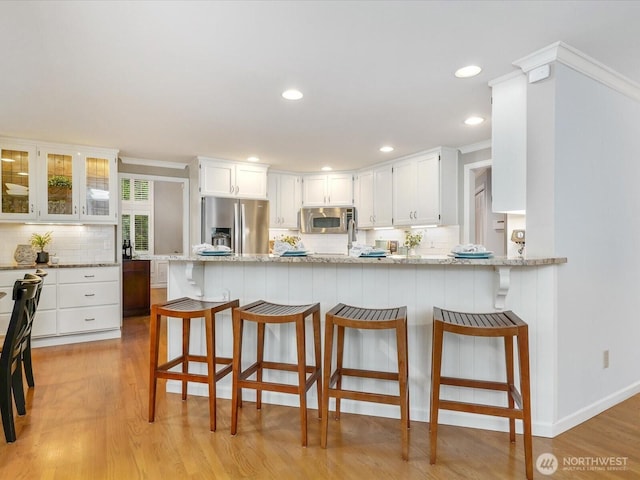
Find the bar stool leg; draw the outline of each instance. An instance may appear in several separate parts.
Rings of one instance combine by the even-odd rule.
[[[403,460],[408,460],[408,455],[409,435],[408,430],[409,426],[408,395],[407,359],[407,347],[406,322],[398,319],[396,329],[397,350],[398,362],[399,392],[400,396],[401,423],[402,435],[402,456]]]
[[[240,398],[239,377],[241,370],[242,335],[243,331],[243,321],[234,309],[233,316],[233,346],[232,369],[232,400],[231,405],[232,409],[231,416],[231,427],[230,431],[231,435],[236,435],[237,431],[238,409]]]
[[[504,340],[507,383],[511,387],[514,383],[514,366],[513,343],[513,337],[505,335]],[[516,439],[515,432],[515,419],[511,416],[509,419],[509,438],[511,443],[515,443]],[[509,409],[514,409],[514,400],[511,391],[507,391],[508,405]]]
[[[337,375],[336,390],[341,390],[342,380],[342,373],[343,361],[344,347],[345,327],[341,325],[338,325],[337,330],[338,330],[337,335]],[[336,407],[335,412],[335,418],[337,421],[340,417],[340,405],[341,401],[340,397],[336,397],[335,402]]]
[[[405,346],[407,353],[407,361],[405,362],[406,370],[407,386],[406,390],[407,408],[407,412],[409,412],[407,416],[407,428],[410,428],[411,424],[410,420],[410,391],[409,382],[408,359],[408,328],[405,321],[405,326],[404,330],[405,336]]]
[[[155,305],[152,308],[150,320],[150,359],[149,382],[149,403],[148,422],[153,423],[155,419],[155,408],[156,398],[157,382],[156,371],[158,363],[160,334],[159,333],[160,315],[158,315]]]
[[[532,442],[531,410],[530,401],[530,377],[529,354],[528,327],[524,326],[519,328],[517,339],[520,374],[520,390],[522,397],[523,425],[524,449],[525,453],[526,475],[529,480],[533,479]]]
[[[320,311],[313,313],[312,323],[313,322],[314,347],[315,357],[315,367],[321,369],[322,364],[320,324]],[[322,370],[317,375],[316,385],[317,389],[318,418],[322,418],[322,394],[323,390],[322,379]]]
[[[306,361],[305,338],[305,329],[304,318],[303,318],[296,321],[296,336],[297,350],[298,372],[298,390],[300,406],[301,434],[302,446],[307,447],[307,416],[306,393]]]
[[[258,366],[256,374],[256,378],[257,382],[262,382],[263,372],[264,349],[265,331],[265,324],[261,322],[258,322],[257,327],[257,364]],[[262,390],[257,388],[256,393],[256,408],[261,410],[262,402]]]
[[[212,431],[216,431],[216,400],[217,396],[216,387],[216,374],[215,370],[216,366],[215,361],[215,318],[211,311],[207,311],[204,318],[206,339],[208,379],[209,393],[210,429]]]
[[[189,359],[188,361],[189,352],[190,326],[191,318],[183,318],[182,341],[182,372],[187,374],[188,370]],[[184,402],[187,398],[187,388],[188,384],[187,380],[182,380],[182,399]]]
[[[333,348],[334,325],[332,316],[327,316],[325,326],[325,343],[323,372],[322,414],[321,415],[322,420],[321,427],[321,447],[325,449],[327,445],[329,409],[329,394]]]
[[[432,370],[431,408],[430,415],[430,464],[435,464],[436,460],[438,418],[440,391],[441,364],[442,360],[443,334],[443,327],[440,322],[434,321],[433,327]]]

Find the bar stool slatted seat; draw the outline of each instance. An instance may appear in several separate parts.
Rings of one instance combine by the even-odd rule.
[[[370,309],[338,304],[326,314],[325,333],[324,368],[323,378],[324,385],[322,409],[321,447],[327,448],[329,397],[336,398],[336,407],[335,418],[339,420],[341,399],[347,399],[394,405],[400,406],[402,438],[402,458],[408,460],[409,399],[407,333],[407,320],[406,307],[383,309]],[[345,328],[372,330],[394,329],[396,333],[398,365],[398,372],[385,372],[343,367]],[[392,395],[342,389],[342,379],[345,376],[394,381],[398,381],[399,395]],[[337,326],[337,369],[332,373],[334,326]]]
[[[509,434],[511,443],[515,443],[515,419],[523,420],[524,449],[527,479],[533,478],[530,394],[529,359],[528,325],[511,311],[492,313],[467,313],[450,311],[434,307],[433,328],[431,408],[430,419],[430,463],[434,465],[436,461],[438,414],[440,409],[475,413],[509,418]],[[504,337],[506,367],[506,382],[497,382],[441,376],[442,356],[444,331],[461,335],[489,337]],[[508,407],[503,407],[440,399],[440,385],[476,388],[507,392]],[[514,356],[513,337],[517,337],[518,359],[520,375],[520,391],[514,385]]]
[[[209,388],[210,431],[216,431],[216,382],[232,371],[232,358],[216,357],[215,350],[215,314],[227,309],[232,309],[239,306],[239,300],[216,302],[208,302],[184,297],[162,304],[153,304],[150,322],[150,378],[149,401],[149,422],[155,422],[155,413],[157,382],[159,378],[178,380],[182,382],[182,399],[187,400],[187,382],[207,383]],[[159,361],[160,323],[162,316],[182,319],[182,354],[160,365]],[[189,345],[191,318],[204,318],[206,342],[206,355],[199,355],[191,354]],[[189,362],[207,363],[207,374],[189,372]],[[182,364],[182,371],[171,371],[172,368]],[[216,364],[227,365],[216,372]]]
[[[242,388],[256,389],[256,406],[259,410],[262,405],[262,390],[299,395],[300,405],[301,435],[302,445],[307,446],[307,412],[306,393],[313,384],[317,383],[318,406],[322,397],[320,319],[320,305],[317,303],[309,305],[279,305],[260,300],[233,310],[234,339],[231,435],[235,435],[237,431],[238,408],[242,405]],[[277,324],[288,323],[296,323],[297,363],[265,361],[264,356],[265,327],[267,323]],[[244,320],[257,322],[257,360],[242,372],[242,346]],[[298,372],[298,385],[263,381],[263,369]],[[306,364],[305,318],[312,316],[315,362],[313,366]],[[256,380],[249,379],[255,374]]]

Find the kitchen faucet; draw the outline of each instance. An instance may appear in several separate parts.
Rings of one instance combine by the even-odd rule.
[[[355,220],[351,219],[348,222],[347,226],[348,250],[347,254],[349,254],[354,242],[357,241]]]

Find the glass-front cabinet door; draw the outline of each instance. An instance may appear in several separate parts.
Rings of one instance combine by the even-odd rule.
[[[116,222],[117,195],[117,185],[116,160],[115,156],[105,155],[94,155],[90,154],[83,156],[83,163],[82,167],[83,175],[81,209],[81,218],[93,221]]]
[[[56,149],[39,149],[39,157],[44,173],[39,176],[45,199],[40,202],[39,219],[43,220],[100,223],[117,223],[117,170],[115,154],[90,150],[86,152]]]
[[[42,187],[38,192],[44,197],[40,203],[39,216],[42,219],[62,221],[70,221],[79,220],[78,198],[79,182],[77,171],[77,163],[73,158],[77,154],[70,150],[49,150],[39,149],[40,164],[43,169],[40,179]]]
[[[0,220],[31,220],[36,218],[35,198],[36,192],[35,184],[36,172],[36,152],[35,147],[0,143],[0,177],[1,185],[0,208]]]

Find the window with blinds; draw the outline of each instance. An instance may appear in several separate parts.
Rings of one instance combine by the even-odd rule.
[[[144,180],[126,177],[122,177],[120,184],[121,188],[122,216],[122,240],[130,240],[136,253],[153,254],[153,182],[148,180]]]

